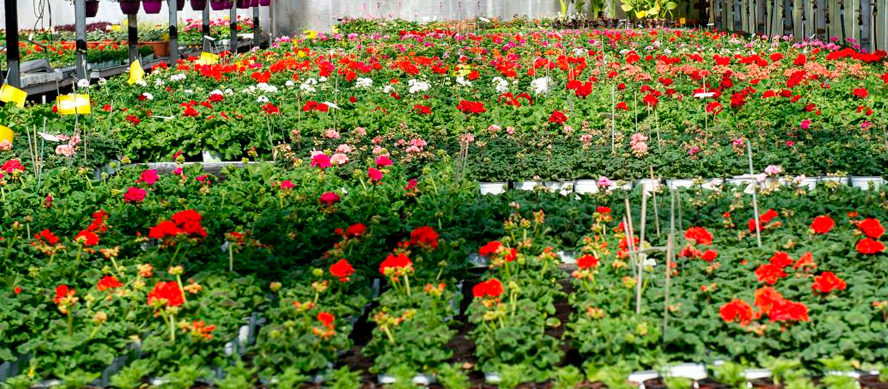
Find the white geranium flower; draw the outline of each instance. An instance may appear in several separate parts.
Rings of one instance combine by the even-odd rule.
[[[356,79],[356,83],[355,88],[362,89],[371,87],[373,84],[373,80],[369,78],[362,78],[360,77]]]
[[[78,80],[77,85],[78,88],[83,89],[87,89],[90,87],[90,83],[88,79],[80,79],[82,80]]]
[[[495,86],[496,92],[502,94],[508,92],[509,88],[509,82],[506,80],[500,77],[496,77],[492,80]]]
[[[285,86],[287,87],[291,87],[295,86],[295,83],[291,80],[289,80],[285,82]]]
[[[547,77],[543,77],[532,80],[530,85],[534,93],[534,94],[538,95],[547,93],[549,89],[549,84],[551,81],[551,79]]]
[[[158,78],[158,79],[155,80],[154,85],[157,87],[163,87],[165,84],[164,80]]]
[[[388,94],[394,91],[394,87],[391,85],[385,85],[382,89],[383,93]]]
[[[210,92],[209,95],[223,95],[223,93],[222,91],[217,89]]]
[[[456,83],[462,86],[466,86],[468,87],[472,86],[472,85],[471,81],[468,80],[463,77],[459,76],[457,77],[456,78]]]
[[[101,86],[105,85],[107,82],[108,81],[104,78],[100,78],[98,81],[98,84]]]
[[[150,101],[154,99],[154,97],[151,93],[147,92],[145,92],[142,94],[145,98],[145,99]]]
[[[260,103],[268,103],[269,101],[269,99],[265,96],[260,96],[257,98],[257,102]]]
[[[412,79],[408,81],[409,88],[408,91],[411,94],[428,91],[430,88],[430,83],[423,81],[419,81]]]

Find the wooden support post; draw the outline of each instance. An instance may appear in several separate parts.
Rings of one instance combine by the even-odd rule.
[[[793,35],[793,13],[792,0],[783,0],[783,36]]]
[[[861,50],[868,52],[872,52],[872,7],[871,0],[860,0],[859,27],[860,25],[860,40]]]
[[[232,0],[232,7],[230,10],[230,37],[229,48],[232,54],[237,53],[238,49],[238,43],[237,20],[237,9],[236,2]]]

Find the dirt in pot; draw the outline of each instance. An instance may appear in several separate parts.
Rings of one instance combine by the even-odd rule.
[[[664,381],[660,378],[656,378],[654,379],[650,379],[643,382],[646,389],[665,389],[668,387],[667,386]]]
[[[780,385],[774,383],[772,379],[768,378],[761,378],[750,381],[753,388],[772,389],[781,389],[784,387],[781,383]]]
[[[864,375],[859,378],[860,385],[864,389],[888,389],[888,383],[882,381],[878,375]]]
[[[710,378],[706,378],[697,382],[699,389],[726,389],[726,386],[715,380]]]

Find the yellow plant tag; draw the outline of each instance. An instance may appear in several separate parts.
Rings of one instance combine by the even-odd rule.
[[[195,63],[202,65],[210,65],[218,63],[219,59],[219,55],[207,52],[202,52],[199,59]]]
[[[130,86],[131,85],[138,83],[144,79],[145,72],[141,65],[139,60],[135,60],[130,66],[129,73],[129,78],[128,82]]]
[[[0,89],[0,101],[7,103],[12,103],[16,105],[20,108],[24,108],[25,101],[27,97],[27,92],[14,87],[8,84],[4,84]]]
[[[57,105],[58,111],[61,115],[86,114],[90,114],[91,112],[90,96],[87,94],[68,94],[68,95],[57,96]]]
[[[14,136],[14,131],[6,126],[0,125],[0,146],[2,146],[5,144],[11,147],[13,142]],[[0,150],[4,148],[0,147]]]

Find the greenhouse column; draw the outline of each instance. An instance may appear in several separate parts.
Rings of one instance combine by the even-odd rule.
[[[87,60],[86,56],[87,46],[85,4],[85,0],[74,0],[75,10],[75,21],[76,41],[75,46],[76,58],[76,75],[77,79],[87,79]]]
[[[128,35],[129,55],[130,63],[132,63],[138,59],[139,59],[138,42],[138,22],[137,15],[133,14],[128,15]]]
[[[232,0],[232,7],[230,11],[230,38],[229,47],[232,54],[237,53],[238,49],[238,43],[237,20],[237,9],[236,2]]]
[[[170,67],[175,66],[179,58],[179,52],[177,22],[177,4],[176,0],[168,0],[169,14],[169,36],[170,54],[169,63]]]
[[[21,87],[19,57],[20,57],[17,12],[17,0],[4,0],[6,15],[5,21],[7,30],[6,38],[8,73],[6,82],[15,87]]]
[[[208,52],[210,51],[209,43],[206,38],[207,37],[211,36],[210,21],[210,6],[209,0],[202,11],[202,31],[203,39],[202,37],[203,47],[203,51]]]
[[[860,12],[859,16],[860,20],[860,42],[862,51],[872,52],[872,36],[871,32],[872,22],[872,6],[870,2],[872,0],[860,0]]]
[[[262,42],[260,24],[259,6],[257,5],[252,8],[253,16],[253,27],[254,43],[256,48],[261,48]]]

